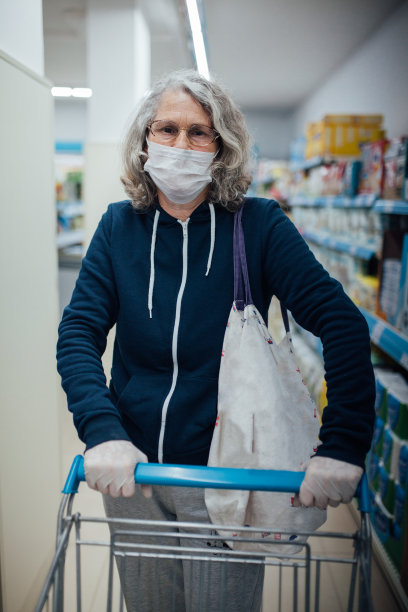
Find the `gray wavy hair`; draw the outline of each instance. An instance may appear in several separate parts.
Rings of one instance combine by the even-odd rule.
[[[211,167],[212,181],[209,188],[208,199],[213,202],[217,202],[233,212],[239,208],[252,179],[249,171],[250,159],[250,139],[243,115],[227,93],[213,81],[209,81],[193,70],[177,71],[158,81],[142,100],[126,136],[123,147],[123,173],[121,180],[135,208],[141,210],[150,208],[157,194],[157,189],[148,173],[143,172],[147,156],[144,152],[149,123],[154,120],[161,97],[165,91],[183,90],[194,98],[210,116],[214,129],[220,134],[220,147]]]

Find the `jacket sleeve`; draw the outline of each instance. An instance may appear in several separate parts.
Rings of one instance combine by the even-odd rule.
[[[301,326],[321,338],[327,387],[327,405],[324,409],[320,437],[322,444],[318,447],[317,455],[330,457],[358,465],[362,467],[371,442],[374,420],[375,383],[372,365],[369,331],[364,317],[345,293],[339,282],[332,278],[316,259],[291,221],[280,209],[278,204],[273,202],[268,208],[264,225],[267,229],[264,242],[265,272],[269,289],[286,307]]]
[[[59,336],[57,346],[57,365],[62,381],[63,388],[67,395],[68,407],[73,414],[74,422],[80,438],[89,448],[105,441],[115,439],[130,440],[122,426],[119,413],[111,400],[101,359],[106,347],[108,332],[116,322],[118,307],[118,302],[111,260],[111,246],[110,241],[112,222],[112,209],[111,205],[101,219],[82,264],[78,279],[69,305],[65,308],[59,328]]]

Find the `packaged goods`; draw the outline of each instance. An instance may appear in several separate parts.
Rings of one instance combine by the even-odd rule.
[[[375,422],[372,443],[372,447],[375,452],[379,456],[383,455],[382,454],[383,439],[385,422],[381,418],[377,416]]]
[[[387,471],[382,464],[379,469],[379,491],[378,491],[385,508],[392,514],[394,509],[395,495],[395,481]]]
[[[387,150],[389,140],[381,139],[374,142],[368,142],[360,144],[362,160],[362,165],[359,189],[359,194],[370,194],[379,195],[383,192],[384,180],[384,156]]]
[[[329,171],[327,177],[326,189],[323,195],[331,195],[335,196],[340,195],[344,193],[344,181],[346,166],[346,162],[338,162],[333,164],[329,167]]]
[[[376,493],[373,500],[370,493],[371,505],[371,522],[379,539],[383,545],[395,567],[400,571],[403,560],[403,552],[404,540],[406,536],[407,524],[407,496],[402,487],[396,485],[394,489],[394,506],[392,511],[388,510],[382,500],[380,493]]]
[[[385,468],[389,475],[395,478],[396,474],[396,465],[392,466],[392,461],[395,456],[394,452],[394,447],[398,446],[399,439],[392,431],[388,425],[384,428],[382,450],[382,460]]]
[[[379,298],[376,311],[378,315],[393,325],[396,324],[399,302],[399,292],[401,272],[401,260],[405,233],[399,229],[386,229],[383,233],[383,241],[379,272],[380,281]]]
[[[376,394],[375,403],[375,409],[376,413],[381,420],[384,425],[386,418],[386,404],[387,400],[386,395],[386,382],[385,378],[387,373],[382,371],[383,370],[375,369]]]
[[[404,445],[404,441],[392,431],[388,424],[384,429],[382,449],[382,461],[385,468],[393,479],[401,484],[399,467],[400,467],[401,450]],[[401,477],[405,477],[403,473]],[[403,484],[405,481],[402,481]]]
[[[355,160],[346,163],[345,171],[344,176],[344,194],[349,197],[353,197],[357,195],[359,187],[361,169],[362,167],[362,162],[359,160]]]
[[[373,448],[370,453],[367,465],[367,476],[370,487],[373,491],[378,492],[379,486],[379,478],[380,460],[377,454]]]
[[[305,154],[307,159],[318,156],[326,157],[347,156],[359,157],[360,153],[359,144],[366,142],[370,142],[383,139],[385,134],[381,126],[383,119],[382,115],[348,115],[325,115],[321,121],[307,124],[306,133],[306,147]]]
[[[408,441],[402,441],[399,453],[398,462],[398,479],[397,477],[399,483],[404,489],[408,489]]]
[[[402,531],[404,526],[404,519],[405,509],[407,501],[407,491],[400,485],[396,485],[395,490],[394,518],[393,533],[395,538],[400,539],[402,535]]]
[[[401,266],[399,287],[398,294],[398,301],[396,317],[396,327],[408,336],[408,234],[404,235],[401,260]]]
[[[405,382],[400,385],[396,385],[387,391],[387,422],[394,433],[402,439],[408,439],[408,383]]]
[[[407,170],[408,140],[407,136],[406,137],[396,138],[390,140],[388,148],[384,156],[384,178],[383,197],[386,199],[399,200],[403,199],[404,193],[404,184]]]
[[[392,530],[393,516],[385,507],[381,500],[381,499],[378,493],[375,497],[375,502],[372,514],[372,522],[379,538],[382,543],[385,544],[388,542],[392,535]]]
[[[376,307],[377,298],[379,282],[377,277],[370,276],[356,273],[350,289],[349,294],[352,300],[360,307],[364,308],[370,312],[374,312]]]
[[[375,367],[374,369],[376,386],[376,391],[375,408],[377,416],[381,419],[384,426],[387,421],[387,413],[388,391],[392,391],[394,388],[398,388],[407,384],[403,376],[399,373],[392,370],[381,367]]]

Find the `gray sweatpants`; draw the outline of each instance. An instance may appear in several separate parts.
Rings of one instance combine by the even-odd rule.
[[[188,559],[149,559],[130,556],[122,563],[118,563],[119,574],[128,612],[259,612],[261,606],[264,572],[263,564],[236,563],[215,561],[207,562]],[[141,493],[140,487],[136,484],[137,490],[132,498],[113,498],[104,494],[105,511],[108,517],[122,519],[145,519],[159,521],[200,522],[210,523],[204,500],[204,489],[197,488],[153,486],[153,497],[147,500]],[[183,546],[191,546],[203,548],[211,552],[208,540],[195,538],[191,533],[191,538],[183,539]],[[160,544],[164,546],[177,544],[178,539],[161,536]],[[138,540],[144,544],[157,543],[157,538],[153,539],[146,535]],[[123,541],[137,541],[137,536],[130,537],[123,535]],[[181,528],[171,530],[177,533],[189,533]],[[125,530],[130,528],[123,523],[119,528]],[[117,525],[111,529],[118,529]]]

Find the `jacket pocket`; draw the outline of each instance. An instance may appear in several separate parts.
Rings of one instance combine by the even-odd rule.
[[[117,403],[117,407],[122,416],[123,424],[127,432],[136,445],[140,443],[145,452],[156,453],[161,422],[161,409],[171,383],[168,375],[156,374],[148,375],[139,374],[132,376],[119,397]]]

